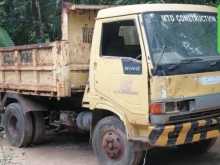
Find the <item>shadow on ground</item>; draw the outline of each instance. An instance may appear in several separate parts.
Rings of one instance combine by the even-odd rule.
[[[43,163],[49,165],[69,165],[73,164],[80,165],[97,165],[97,162],[93,153],[92,148],[90,142],[89,135],[80,135],[78,134],[72,135],[65,133],[58,133],[60,134],[50,135],[44,144],[32,146],[26,149],[18,149],[12,148],[14,150],[18,153],[24,153],[22,159],[25,165],[28,164],[34,165],[38,165]],[[148,158],[146,163],[140,165],[220,165],[220,139],[215,146],[211,149],[209,153],[202,155],[194,155],[190,153],[184,153],[176,148],[163,149],[155,149],[151,150],[148,154]],[[4,140],[0,142],[8,146],[9,146]]]
[[[145,165],[220,165],[220,143],[219,140],[215,147],[212,148],[209,153],[201,155],[194,155],[190,153],[186,153],[182,152],[177,148],[157,148],[150,151],[147,156],[149,158]],[[88,150],[92,150],[90,143],[89,136],[82,135],[72,136],[67,134],[63,134],[60,136],[56,136],[56,138],[52,138],[52,140],[50,140],[50,144],[53,145],[60,145],[68,147],[72,146],[74,148],[72,149]],[[44,144],[47,145],[49,144]]]
[[[220,165],[220,153],[216,152],[212,150],[209,153],[201,155],[195,155],[188,153],[184,153],[175,148],[171,148],[169,149],[155,149],[151,151],[150,152],[148,156],[149,156],[149,161],[145,164],[148,165]]]

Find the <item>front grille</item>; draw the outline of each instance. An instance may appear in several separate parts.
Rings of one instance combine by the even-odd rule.
[[[196,120],[202,119],[206,119],[214,117],[220,117],[220,109],[216,110],[202,111],[200,112],[187,114],[175,116],[171,116],[169,119],[170,122],[184,122]]]

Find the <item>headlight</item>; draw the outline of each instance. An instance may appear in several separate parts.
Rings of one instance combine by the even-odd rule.
[[[151,104],[150,105],[150,113],[155,115],[159,115],[160,114],[165,113],[165,104],[163,103],[153,103]]]
[[[159,103],[154,103],[150,104],[150,113],[156,115],[170,113],[171,113],[188,112],[193,109],[194,105],[195,105],[195,101],[193,100],[188,100],[184,101],[169,102]]]

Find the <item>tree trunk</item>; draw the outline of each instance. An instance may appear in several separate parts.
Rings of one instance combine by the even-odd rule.
[[[36,35],[38,39],[38,42],[43,42],[44,37],[44,33],[42,19],[41,10],[39,0],[32,0],[32,10],[34,18],[34,22],[36,23],[35,25],[36,29],[35,27],[36,31]]]

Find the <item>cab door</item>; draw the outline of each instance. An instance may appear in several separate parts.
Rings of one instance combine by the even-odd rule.
[[[115,108],[120,108],[120,111],[122,111],[127,115],[129,119],[135,122],[139,122],[140,118],[135,116],[141,116],[146,123],[148,100],[148,91],[147,66],[145,58],[144,46],[142,41],[138,18],[137,16],[131,16],[118,19],[106,19],[101,25],[102,33],[100,43],[100,52],[98,56],[94,62],[94,85],[95,91],[101,98],[105,100]]]

